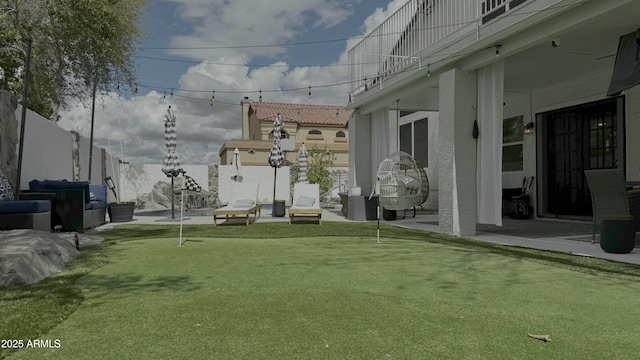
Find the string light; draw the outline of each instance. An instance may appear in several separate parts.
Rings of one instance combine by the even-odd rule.
[[[215,101],[215,90],[213,90],[212,95],[211,102],[210,106],[213,106],[213,104]]]
[[[501,46],[502,45],[498,44],[494,47],[496,47],[496,57],[499,57],[500,53]]]
[[[182,98],[186,98],[196,100],[206,100],[206,99],[184,95],[181,95],[182,92],[191,93],[191,92],[198,93],[212,91],[212,98],[215,98],[215,92],[221,92],[225,94],[235,94],[251,92],[257,92],[253,89],[231,89],[218,91],[218,90],[188,89],[176,89],[173,87],[164,87],[156,85],[140,84],[141,88],[146,88],[150,90],[164,93],[164,97],[166,97],[166,93],[171,89],[171,93]],[[345,85],[362,82],[363,78],[346,81],[316,85],[314,86],[317,88],[325,88]],[[278,88],[264,90],[266,92],[272,92],[277,93],[299,91],[306,88],[309,94],[311,86],[310,84],[306,87]],[[365,91],[369,90],[368,81],[369,77],[364,77],[365,87]],[[259,102],[263,102],[262,94],[263,90],[261,88],[259,91]],[[223,103],[227,105],[237,105],[234,103],[227,103],[219,99],[214,102]],[[351,93],[349,94],[349,104],[355,100]],[[398,73],[400,73],[413,70],[409,69],[405,69]],[[138,93],[138,87],[136,82],[135,93]]]
[[[312,98],[311,91],[311,86],[309,86],[308,97],[310,100]]]
[[[427,78],[430,78],[431,76],[430,70],[430,66],[431,65],[427,64],[427,75],[426,73]]]

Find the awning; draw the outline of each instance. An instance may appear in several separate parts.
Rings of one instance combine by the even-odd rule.
[[[640,29],[622,36],[620,39],[615,63],[608,91],[606,96],[614,96],[618,95],[623,91],[636,85],[640,84]]]

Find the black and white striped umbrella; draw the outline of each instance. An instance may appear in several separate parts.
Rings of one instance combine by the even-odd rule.
[[[281,167],[285,164],[285,160],[283,152],[280,144],[282,125],[283,127],[283,121],[279,113],[274,120],[273,144],[268,161],[270,165],[274,168],[274,182],[273,197],[272,216],[275,216],[276,186],[277,173],[277,169]]]
[[[163,163],[162,171],[166,174],[167,177],[176,177],[185,172],[180,166],[176,150],[177,143],[176,117],[170,105],[164,117],[165,135],[165,145],[167,149]]]
[[[302,143],[298,152],[298,182],[301,183],[308,183],[307,174],[307,163],[308,153],[306,147],[304,143]]]
[[[284,155],[282,151],[280,143],[281,137],[281,133],[283,122],[279,113],[274,120],[273,145],[269,157],[268,161],[271,166],[275,168],[279,168],[283,166],[285,162]]]

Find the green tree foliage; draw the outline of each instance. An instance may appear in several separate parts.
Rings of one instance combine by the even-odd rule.
[[[133,60],[136,48],[143,38],[143,33],[140,27],[149,0],[0,0],[0,86],[18,95],[22,94],[24,63],[27,50],[27,39],[32,39],[31,75],[29,86],[29,108],[56,122],[59,108],[71,97],[85,100],[91,97],[94,83],[101,90],[115,85],[132,87],[135,80],[135,70]]]
[[[319,149],[315,145],[308,153],[308,165],[307,176],[309,183],[315,183],[319,184],[321,195],[331,190],[333,183],[332,174],[329,170],[328,167],[332,166],[334,161],[336,160],[335,156],[328,149]]]

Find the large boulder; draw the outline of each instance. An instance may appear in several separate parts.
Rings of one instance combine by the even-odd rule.
[[[0,286],[31,285],[64,269],[66,263],[78,256],[80,252],[76,248],[75,240],[77,235],[80,247],[101,242],[101,238],[89,236],[84,234],[66,233],[51,233],[33,230],[20,229],[18,230],[0,231]]]

